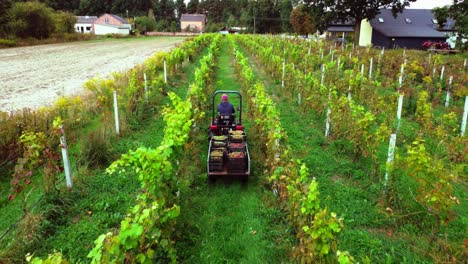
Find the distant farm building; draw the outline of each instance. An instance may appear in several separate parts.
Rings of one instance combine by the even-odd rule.
[[[94,32],[96,35],[117,34],[127,35],[130,34],[131,29],[131,25],[129,22],[122,18],[116,15],[108,14],[104,14],[95,20],[94,25]]]
[[[396,18],[394,18],[391,9],[381,9],[379,14],[369,22],[367,19],[361,21],[359,44],[361,46],[366,46],[371,45],[380,47],[391,48],[399,47],[404,48],[423,49],[422,44],[427,41],[436,42],[444,42],[454,33],[453,29],[454,21],[449,19],[443,27],[440,27],[431,10],[427,9],[405,9],[402,13],[398,13]],[[343,23],[337,22],[330,24],[327,29],[327,36],[330,38],[339,38],[346,35],[354,34],[354,22],[348,21]]]
[[[181,31],[184,32],[203,32],[205,31],[206,21],[206,16],[203,14],[182,14],[180,23],[181,25]]]
[[[75,25],[75,31],[79,33],[93,33],[93,28],[94,22],[97,18],[97,16],[77,16],[77,21]]]

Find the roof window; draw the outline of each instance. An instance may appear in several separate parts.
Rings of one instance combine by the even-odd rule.
[[[405,22],[409,24],[412,23],[411,19],[407,18],[405,18]]]
[[[384,19],[381,17],[378,18],[379,23],[384,23]]]
[[[433,18],[432,21],[433,24],[438,24],[438,20]]]

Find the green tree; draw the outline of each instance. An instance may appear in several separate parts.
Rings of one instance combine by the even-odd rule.
[[[242,9],[240,17],[239,22],[242,27],[249,27],[250,25],[249,26],[251,19],[249,15],[249,13],[246,9]]]
[[[279,4],[279,9],[281,21],[281,31],[284,32],[290,32],[291,30],[290,16],[293,9],[292,3],[291,0],[281,0]]]
[[[439,29],[443,29],[443,28],[447,21],[449,8],[446,6],[444,7],[437,7],[433,9],[432,8],[432,13],[433,13],[436,20],[437,20]]]
[[[144,34],[146,32],[150,31],[154,31],[156,28],[156,22],[155,20],[145,16],[141,16],[143,17],[136,17],[135,21],[136,29],[140,32]]]
[[[238,24],[237,20],[234,16],[234,15],[231,14],[228,19],[227,22],[227,26],[230,27],[237,26]]]
[[[8,28],[5,26],[8,20],[7,15],[7,13],[12,4],[13,3],[9,0],[0,0],[0,37],[6,37],[8,34]]]
[[[302,10],[310,15],[312,21],[313,27],[317,30],[321,32],[325,31],[328,25],[331,20],[336,19],[328,7],[334,3],[328,0],[327,0],[303,0],[303,6]]]
[[[176,7],[177,15],[176,20],[179,22],[182,15],[182,14],[187,13],[187,8],[185,4],[184,0],[176,0],[175,7]]]
[[[317,3],[321,1],[325,3],[329,10],[332,10],[333,15],[339,20],[343,22],[347,21],[351,21],[355,23],[354,29],[355,39],[355,43],[359,42],[361,23],[362,19],[366,19],[370,20],[374,18],[380,13],[380,9],[385,8],[391,8],[394,16],[396,17],[398,13],[401,13],[406,6],[409,6],[410,2],[414,2],[417,0],[343,0],[339,1],[321,0],[317,0]]]
[[[77,20],[76,16],[71,13],[59,11],[54,15],[55,27],[55,32],[58,33],[73,33],[75,32],[74,25],[75,25]]]
[[[187,8],[187,12],[190,14],[194,14],[199,12],[199,0],[190,0],[188,3]]]
[[[454,0],[454,4],[449,8],[449,12],[450,16],[455,20],[455,28],[458,33],[457,43],[457,47],[464,50],[468,49],[468,42],[463,43],[462,40],[468,38],[468,1],[460,0]]]
[[[174,0],[159,0],[154,2],[154,13],[155,15],[157,20],[161,19],[166,20],[170,22],[176,20],[175,13],[175,5],[173,1]]]
[[[296,33],[300,35],[306,35],[313,32],[313,27],[312,20],[309,14],[303,11],[303,6],[301,5],[292,10],[290,17],[290,20],[293,28]]]
[[[213,22],[216,23],[226,22],[227,21],[223,21],[224,7],[225,7],[223,1],[215,0],[206,0],[201,3],[201,6],[203,9],[207,14],[208,20]]]
[[[77,10],[78,9],[80,4],[80,0],[69,0],[65,1],[61,0],[43,0],[40,2],[44,2],[49,7],[55,10],[65,11],[69,12],[73,12]]]
[[[281,31],[281,25],[280,6],[278,1],[274,0],[259,0],[249,2],[249,6],[250,16],[252,17],[251,24],[253,26],[254,18],[255,16],[255,33],[277,33]]]
[[[18,37],[23,38],[32,37],[40,39],[47,38],[54,30],[54,21],[53,17],[54,15],[53,10],[42,3],[36,1],[32,2],[15,2],[9,11],[9,23],[8,25],[12,32]]]

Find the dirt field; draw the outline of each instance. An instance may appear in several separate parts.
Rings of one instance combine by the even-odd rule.
[[[37,108],[52,103],[57,97],[62,95],[69,96],[83,92],[82,84],[89,79],[96,76],[107,77],[110,73],[129,69],[142,62],[156,51],[165,51],[170,49],[177,43],[182,41],[184,37],[161,37],[149,39],[128,39],[94,42],[79,42],[6,49],[0,50],[0,111],[11,111],[26,108]]]

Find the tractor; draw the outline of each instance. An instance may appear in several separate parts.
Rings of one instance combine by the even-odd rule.
[[[242,124],[242,97],[240,93],[236,91],[220,90],[213,93],[212,98],[212,115],[209,130],[209,145],[207,163],[208,179],[212,182],[219,178],[228,177],[237,178],[246,183],[250,174],[250,157],[244,128]],[[236,113],[229,115],[222,115],[218,113],[217,106],[215,100],[218,94],[231,94],[238,97],[239,101]]]

